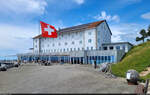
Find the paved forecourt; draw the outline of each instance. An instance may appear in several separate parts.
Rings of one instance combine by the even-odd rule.
[[[136,87],[137,86],[131,86],[127,85],[126,80],[121,78],[112,79],[110,78],[105,78],[105,76],[96,70],[90,65],[83,65],[75,64],[73,65],[69,64],[59,65],[45,66],[41,66],[37,64],[24,64],[18,68],[12,68],[5,72],[0,72],[0,93],[133,93]]]

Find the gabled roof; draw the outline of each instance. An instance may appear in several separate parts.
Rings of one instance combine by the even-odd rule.
[[[108,28],[109,28],[108,24],[107,24],[106,20],[98,21],[97,22],[88,23],[88,24],[77,25],[77,26],[69,27],[69,28],[60,29],[60,30],[58,30],[58,33],[64,33],[64,32],[79,32],[79,31],[82,31],[88,29],[94,28],[97,27],[98,25],[101,24],[102,22],[106,22],[106,24],[107,24]],[[37,36],[33,37],[33,39],[42,37],[41,34]],[[109,30],[110,30],[110,29]],[[110,31],[111,32],[111,31]],[[112,34],[112,33],[111,33]]]
[[[33,39],[40,38],[42,37],[41,33],[40,35],[38,35],[34,37],[33,38]]]

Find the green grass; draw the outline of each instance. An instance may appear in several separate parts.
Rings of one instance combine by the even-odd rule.
[[[138,45],[133,47],[125,56],[122,60],[122,61],[116,64],[113,64],[112,67],[112,73],[117,76],[123,77],[127,76],[126,75],[127,70],[132,69],[134,69],[140,73],[141,71],[145,70],[146,67],[150,67],[150,41],[142,44],[140,44]],[[146,75],[148,76],[142,77],[142,79],[149,78],[150,78],[150,75]]]
[[[147,75],[142,77],[141,76],[140,80],[145,82],[146,79],[150,79],[150,74]]]

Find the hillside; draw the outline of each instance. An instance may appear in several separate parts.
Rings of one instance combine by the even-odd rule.
[[[113,64],[112,67],[112,72],[113,74],[121,77],[125,77],[126,73],[128,69],[134,69],[138,71],[139,73],[144,70],[147,68],[145,67],[150,67],[150,41],[148,42],[144,42],[146,43],[140,44],[138,45],[133,47],[125,56],[122,60],[122,61],[116,64]],[[144,78],[150,78],[150,77],[149,73],[147,76],[143,77]]]

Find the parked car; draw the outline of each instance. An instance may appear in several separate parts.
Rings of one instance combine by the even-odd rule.
[[[52,64],[49,62],[45,62],[44,65],[46,66],[50,66]]]
[[[0,63],[0,71],[6,71],[7,70],[7,66],[3,63]]]
[[[12,63],[2,63],[6,65],[7,69],[10,68],[14,67],[14,64]]]
[[[41,63],[41,65],[48,66],[52,65],[51,64],[49,61],[42,60]]]
[[[20,64],[17,62],[15,62],[14,65],[14,67],[19,67]]]

